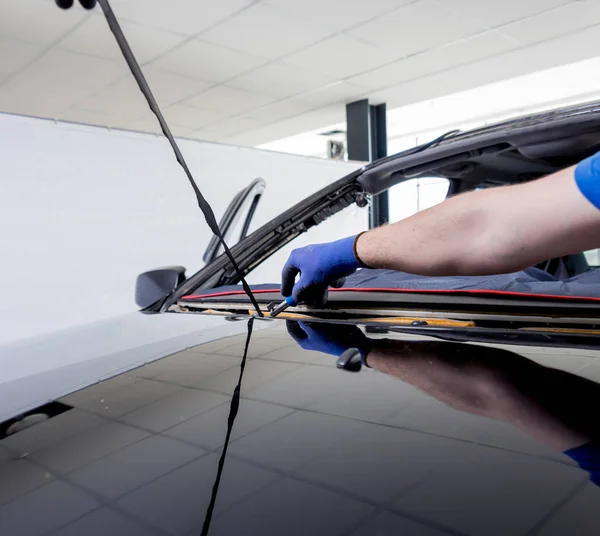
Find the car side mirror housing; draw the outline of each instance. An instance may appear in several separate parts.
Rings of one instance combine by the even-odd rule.
[[[135,288],[135,302],[142,310],[171,294],[185,279],[186,267],[178,266],[169,266],[142,273],[137,278]]]

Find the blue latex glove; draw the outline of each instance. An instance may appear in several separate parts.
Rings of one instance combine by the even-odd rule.
[[[352,348],[358,349],[365,356],[370,348],[370,344],[369,340],[358,327],[353,325],[341,324],[330,324],[315,322],[292,321],[288,320],[286,324],[288,332],[295,342],[305,350],[316,351],[340,357],[343,353]]]
[[[284,297],[292,297],[295,303],[304,303],[317,306],[323,305],[327,299],[327,290],[330,285],[339,288],[343,285],[344,278],[354,273],[361,265],[354,253],[354,244],[356,235],[330,243],[312,245],[294,250],[290,256],[282,271],[282,283],[281,292]],[[300,273],[300,280],[295,284],[295,277]]]
[[[564,452],[567,456],[571,457],[583,470],[588,471],[591,481],[598,486],[600,486],[600,449],[597,443],[591,442],[578,447],[568,450]]]

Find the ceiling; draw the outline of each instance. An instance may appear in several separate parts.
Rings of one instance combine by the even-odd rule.
[[[344,121],[345,103],[364,97],[396,107],[596,56],[600,35],[600,0],[338,0],[112,0],[112,6],[175,135],[245,145],[256,145]],[[129,72],[98,8],[88,13],[78,6],[66,12],[57,8],[52,0],[0,0],[0,111],[156,133],[157,125]]]

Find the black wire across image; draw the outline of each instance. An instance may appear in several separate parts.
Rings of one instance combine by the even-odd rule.
[[[242,284],[244,290],[250,299],[259,317],[264,316],[253,294],[223,237],[211,207],[200,191],[175,140],[134,55],[121,29],[108,0],[97,0],[102,9],[110,29],[133,75],[151,110],[157,118],[163,133],[170,143],[178,163],[183,169],[195,193],[198,204],[212,232],[220,241]],[[252,316],[248,321],[246,339],[240,369],[239,379],[232,395],[227,423],[227,431],[224,444],[218,464],[217,474],[212,489],[211,498],[206,511],[201,534],[205,536],[209,534],[214,508],[216,503],[228,448],[234,424],[239,410],[242,382],[247,358],[247,354],[252,335],[254,319]],[[57,5],[65,9],[72,7],[74,0],[56,0]],[[96,0],[81,0],[82,5],[87,9],[93,9]]]
[[[253,294],[223,237],[211,207],[202,194],[197,185],[158,105],[135,57],[121,29],[108,0],[98,0],[110,28],[136,81],[145,97],[150,108],[157,118],[159,122],[163,133],[169,141],[179,164],[183,169],[196,195],[199,207],[203,213],[207,223],[212,231],[219,239],[242,284],[244,290],[250,299],[259,316],[263,316],[259,306]],[[208,536],[217,498],[229,443],[235,420],[239,410],[241,387],[249,346],[252,334],[254,318],[250,318],[247,327],[247,336],[241,363],[239,379],[232,396],[227,424],[227,432],[225,441],[219,461],[217,473],[211,495],[211,499],[206,512],[201,535]]]
[[[221,233],[212,208],[200,191],[183,156],[159,107],[136,59],[124,35],[108,0],[98,0],[110,29],[116,40],[127,64],[150,108],[158,120],[163,133],[170,143],[178,163],[183,169],[196,196],[198,205],[202,212],[208,225],[213,233],[220,241],[241,282],[243,288],[260,318],[263,314],[253,294]]]
[[[218,495],[222,474],[227,453],[233,426],[239,410],[241,391],[241,385],[246,363],[248,350],[251,338],[253,328],[254,318],[248,319],[248,329],[240,370],[239,378],[231,399],[229,416],[227,422],[227,429],[226,438],[218,464],[218,469],[211,495],[211,499],[207,509],[201,534],[201,536],[208,536],[211,524],[214,509]]]

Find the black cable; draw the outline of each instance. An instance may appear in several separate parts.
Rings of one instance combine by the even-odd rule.
[[[216,503],[226,456],[234,423],[239,410],[242,380],[244,372],[250,340],[252,334],[254,318],[248,319],[248,329],[242,361],[240,367],[240,373],[238,381],[233,393],[230,405],[230,410],[227,422],[227,429],[226,438],[218,465],[217,475],[213,487],[210,502],[207,509],[202,529],[201,536],[207,536],[209,532],[214,509]]]
[[[431,141],[423,145],[416,148],[413,153],[418,153],[437,146],[443,141],[456,135],[462,131],[456,129],[445,133]]]
[[[242,282],[243,287],[256,309],[259,316],[263,315],[237,264],[224,240],[217,223],[212,209],[199,190],[152,93],[115,17],[108,0],[97,0],[103,11],[108,24],[119,45],[125,59],[131,71],[147,101],[149,106],[159,121],[163,133],[169,141],[178,162],[184,170],[196,195],[198,204],[204,215],[208,225],[221,242],[228,257]],[[229,416],[227,422],[227,431],[225,441],[218,464],[218,468],[202,530],[202,536],[208,535],[217,498],[233,426],[239,411],[241,388],[247,357],[248,350],[253,330],[254,318],[249,318],[247,329],[247,336],[240,368],[239,378],[231,399]],[[67,9],[72,6],[74,0],[55,0],[58,6]],[[91,9],[95,6],[96,0],[79,0],[86,9]]]
[[[244,290],[248,296],[257,312],[258,316],[264,316],[253,294],[223,237],[216,220],[213,210],[200,191],[175,140],[134,55],[121,29],[108,0],[97,0],[103,11],[108,24],[132,73],[150,108],[158,120],[164,135],[168,139],[178,162],[183,169],[195,193],[199,207],[203,213],[207,223],[212,231],[219,239],[242,284]]]

